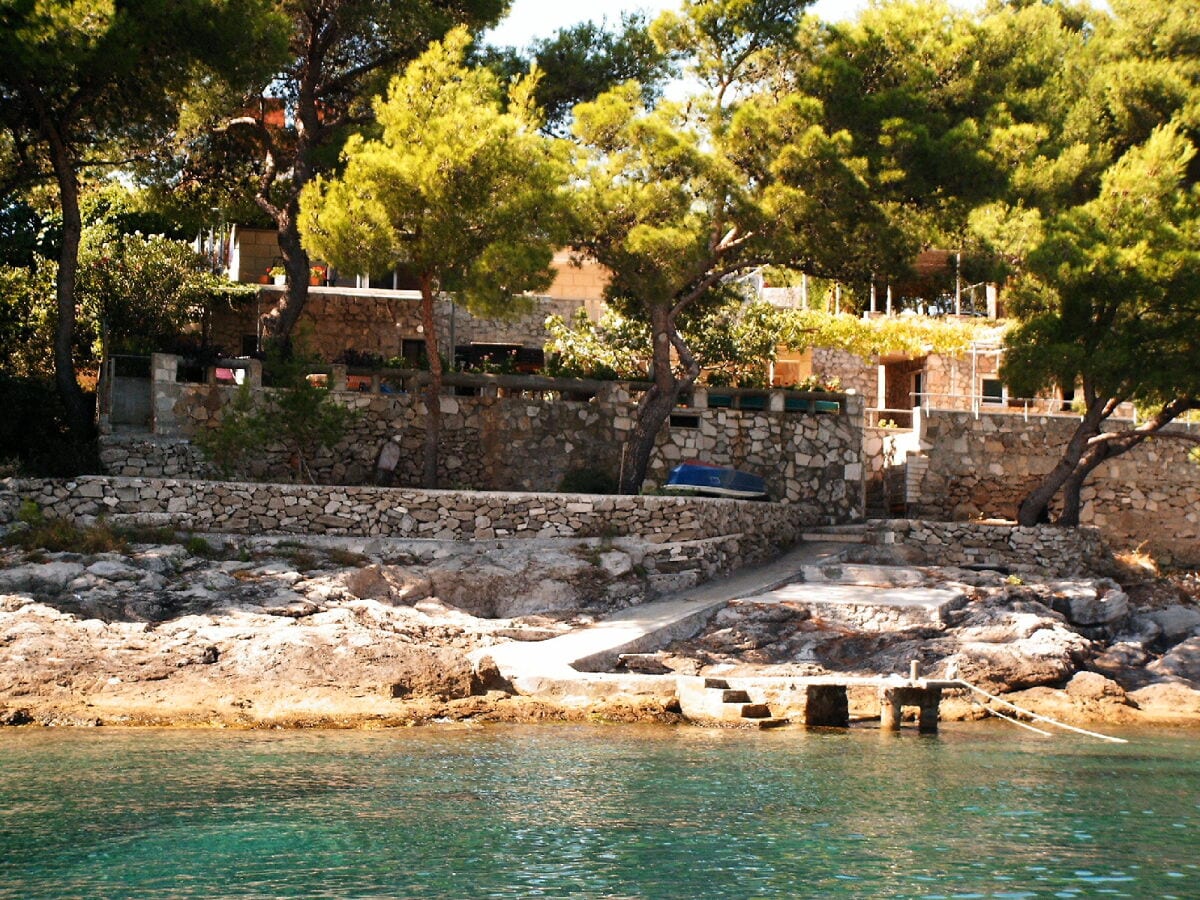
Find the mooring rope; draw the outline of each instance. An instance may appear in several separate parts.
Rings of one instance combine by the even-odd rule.
[[[1002,712],[991,707],[975,698],[973,701],[988,715],[999,718],[1017,726],[1033,732],[1044,737],[1053,737],[1054,735],[1050,732],[1036,727],[1015,717]]]
[[[1008,707],[1019,713],[1060,728],[1105,741],[1116,743],[1128,743],[1127,740],[1090,731],[1058,721],[1022,708],[975,685],[959,677],[957,683],[968,689],[984,696],[993,701]],[[1020,722],[989,709],[991,713],[1026,726],[1049,737],[1049,733]]]

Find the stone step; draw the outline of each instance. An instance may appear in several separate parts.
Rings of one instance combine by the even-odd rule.
[[[725,679],[717,678],[706,678],[704,680],[704,687],[707,689],[729,689],[729,684]]]
[[[747,703],[742,705],[741,710],[741,717],[745,719],[767,719],[771,717],[771,713],[767,704],[755,703]]]
[[[790,724],[790,720],[786,718],[768,718],[757,721],[758,729],[765,730],[783,727]]]
[[[804,542],[837,543],[864,543],[866,540],[866,535],[859,533],[843,533],[805,532],[800,535],[800,539]]]
[[[751,699],[749,695],[745,690],[731,689],[724,689],[722,693],[722,703],[749,703]]]

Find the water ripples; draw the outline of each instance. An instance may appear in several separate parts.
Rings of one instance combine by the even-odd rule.
[[[1200,750],[1184,736],[1147,733],[1127,748],[1023,738],[984,728],[948,729],[937,739],[875,734],[734,733],[681,729],[545,726],[444,731],[249,733],[160,731],[68,732],[9,731],[0,735],[0,898],[100,897],[580,897],[584,898],[779,897],[997,898],[1185,895],[1199,873],[1192,862],[1200,817]]]

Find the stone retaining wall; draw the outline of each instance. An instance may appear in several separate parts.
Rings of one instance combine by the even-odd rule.
[[[1063,576],[1090,573],[1107,570],[1109,553],[1100,530],[1088,527],[1068,528],[1047,525],[1024,527],[1013,524],[978,522],[945,522],[906,520],[872,520],[867,524],[866,539],[869,544],[901,546],[906,559],[915,564],[947,566],[984,566],[1005,568],[1015,572],[1050,571]]]
[[[618,478],[622,446],[634,422],[636,402],[625,385],[607,382],[596,391],[571,392],[569,382],[556,383],[560,390],[482,390],[483,396],[443,396],[438,484],[477,491],[555,491],[572,470],[591,470]],[[647,491],[664,484],[672,467],[689,458],[736,467],[764,476],[771,499],[803,507],[800,517],[809,524],[839,523],[861,518],[863,505],[862,399],[842,395],[837,413],[788,410],[782,392],[774,392],[766,409],[708,408],[705,401],[679,408],[660,432],[648,472]],[[187,439],[216,423],[238,389],[231,386],[181,383],[164,376],[153,381],[154,435],[114,434],[102,439],[101,460],[107,474],[135,477],[209,478],[216,474]],[[394,439],[402,448],[395,484],[420,484],[425,414],[423,393],[331,392],[335,401],[360,413],[341,443],[309,461],[316,480],[328,484],[371,484],[380,448]],[[287,449],[278,443],[255,448],[239,477],[265,481],[294,481]]]
[[[10,479],[0,483],[0,498],[10,498],[0,508],[11,518],[20,499],[34,500],[47,515],[87,524],[101,516],[116,525],[169,526],[181,531],[251,534],[333,535],[461,540],[535,538],[634,537],[656,544],[704,541],[723,538],[727,553],[738,556],[738,564],[769,558],[796,541],[803,525],[798,507],[784,504],[686,497],[443,491],[366,487],[340,487],[91,476],[67,480]]]
[[[1078,422],[1074,417],[990,415],[933,411],[922,414],[921,446],[928,464],[911,471],[921,476],[910,481],[909,513],[925,519],[1015,518],[1021,498],[1055,465]],[[1114,548],[1132,548],[1143,544],[1162,561],[1192,565],[1200,563],[1200,466],[1187,457],[1193,444],[1161,436],[1103,464],[1091,475],[1082,492],[1081,523],[1099,528]]]

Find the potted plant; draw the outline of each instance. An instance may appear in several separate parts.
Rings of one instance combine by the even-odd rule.
[[[275,285],[284,285],[286,282],[286,271],[283,266],[275,265],[269,270],[269,274],[273,280]]]
[[[319,286],[324,283],[326,276],[326,267],[322,265],[315,265],[310,268],[310,286]]]

